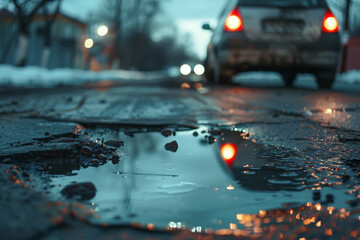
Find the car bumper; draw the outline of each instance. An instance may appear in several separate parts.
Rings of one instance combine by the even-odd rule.
[[[240,70],[258,70],[292,68],[301,69],[305,71],[308,69],[317,69],[322,68],[327,69],[332,68],[336,68],[339,58],[340,41],[337,34],[330,37],[323,37],[316,42],[310,43],[285,43],[254,42],[241,38],[236,39],[232,38],[229,38],[219,44],[217,53],[219,62],[222,66]]]

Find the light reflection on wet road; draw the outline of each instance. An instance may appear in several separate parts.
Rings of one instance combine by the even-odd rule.
[[[21,120],[31,118],[32,122],[48,120],[50,125],[62,122],[73,122],[84,126],[83,134],[99,141],[118,140],[124,141],[124,147],[120,147],[116,153],[120,155],[120,163],[113,165],[110,160],[103,166],[78,169],[77,162],[65,169],[70,175],[50,175],[55,186],[51,191],[53,198],[64,200],[59,192],[68,184],[75,182],[93,182],[98,190],[93,200],[82,202],[95,209],[96,217],[90,222],[128,225],[134,222],[162,229],[186,227],[195,231],[203,231],[208,228],[219,230],[218,235],[228,235],[229,230],[244,229],[249,232],[229,232],[242,235],[264,233],[279,237],[287,231],[294,236],[299,236],[296,231],[307,232],[309,225],[322,231],[320,237],[336,235],[334,223],[342,222],[339,234],[360,236],[355,230],[359,227],[360,175],[359,163],[360,149],[360,101],[358,87],[336,87],[336,91],[316,91],[309,87],[301,89],[285,89],[278,85],[267,88],[246,86],[216,87],[184,80],[168,86],[145,86],[117,85],[109,81],[81,88],[32,91],[25,90],[13,96],[0,94],[0,110],[3,116],[14,123],[2,127],[15,126],[19,123],[10,119],[15,118]],[[56,136],[36,142],[31,131],[26,136],[16,135],[19,158],[29,155],[30,150],[36,148],[40,152],[58,147],[56,141],[60,141]],[[230,169],[221,158],[220,146],[227,143],[235,145],[238,150]],[[176,136],[164,137],[159,131],[167,127],[176,128]],[[2,144],[1,148],[11,152],[10,143]],[[170,144],[167,151],[165,145],[174,141],[178,144]],[[77,139],[75,145],[84,139]],[[27,132],[26,124],[22,132]],[[208,131],[216,127],[217,131]],[[30,154],[36,157],[35,151]]]
[[[263,210],[269,210],[283,207],[290,204],[294,207],[299,207],[313,200],[313,193],[310,185],[304,183],[305,179],[311,179],[306,172],[300,169],[297,164],[301,157],[288,150],[266,148],[246,138],[247,134],[239,130],[209,130],[203,127],[195,130],[177,131],[175,136],[165,137],[158,132],[150,133],[138,133],[131,137],[121,132],[110,130],[103,130],[104,134],[93,132],[88,135],[101,136],[105,141],[114,140],[120,140],[125,142],[125,146],[119,149],[122,155],[120,163],[116,165],[108,164],[98,168],[88,168],[77,171],[73,171],[76,175],[64,177],[53,177],[52,182],[57,186],[51,191],[61,199],[58,194],[64,186],[73,182],[93,182],[98,190],[95,197],[91,202],[99,218],[91,220],[96,223],[122,224],[126,225],[135,222],[146,225],[152,223],[156,228],[163,229],[169,227],[173,228],[206,229],[216,230],[229,228],[231,226],[241,229],[247,228],[236,219],[239,214],[256,214]],[[220,147],[225,143],[231,143],[237,146],[238,150],[237,155],[230,169],[220,155]],[[330,205],[341,209],[351,197],[343,194],[343,190],[334,190],[326,189],[322,191],[323,196],[330,194],[336,194],[335,202]],[[178,142],[179,150],[175,153],[166,150],[164,146],[174,140]],[[208,142],[211,136],[217,140],[212,144]],[[200,135],[194,137],[194,131]]]

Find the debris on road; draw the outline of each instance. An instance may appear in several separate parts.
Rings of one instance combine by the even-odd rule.
[[[168,151],[175,152],[173,153],[177,152],[178,148],[178,145],[176,141],[174,141],[169,143],[168,142],[165,146],[165,149]]]
[[[89,200],[95,197],[97,191],[93,183],[89,182],[85,182],[87,183],[79,183],[68,185],[61,191],[61,194],[65,196],[67,198],[73,198],[81,200]]]

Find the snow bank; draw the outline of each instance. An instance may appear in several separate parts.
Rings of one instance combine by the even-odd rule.
[[[360,84],[360,70],[352,70],[338,76],[338,81],[350,84]]]
[[[77,85],[82,84],[85,82],[94,82],[102,80],[116,80],[121,81],[132,80],[146,80],[159,79],[169,77],[174,77],[174,72],[166,71],[140,72],[136,71],[114,70],[110,70],[98,72],[70,69],[57,69],[49,70],[44,68],[33,66],[21,67],[17,67],[10,65],[0,65],[0,85],[25,86],[34,86],[51,87],[62,84],[66,84]]]
[[[21,68],[8,65],[0,65],[0,85],[6,85],[32,87],[51,87],[59,85],[79,85],[88,82],[94,82],[102,80],[127,81],[146,80],[164,79],[165,81],[169,78],[173,78],[179,76],[179,72],[177,67],[172,67],[165,71],[141,72],[136,71],[112,70],[96,72],[72,69],[58,69],[50,70],[39,67],[31,66]],[[277,73],[261,72],[252,72],[250,73],[244,73],[237,76],[236,80],[243,82],[250,82],[264,83],[265,85],[282,84],[282,80],[281,75]],[[349,84],[360,84],[360,70],[353,70],[337,76],[337,82]],[[299,78],[309,78],[309,75],[305,75]],[[314,78],[311,75],[310,78]]]
[[[235,82],[240,82],[246,84],[260,84],[268,86],[277,85],[281,85],[283,84],[282,80],[282,76],[278,73],[272,72],[249,72],[247,73],[241,73],[235,77]],[[346,84],[360,84],[360,70],[352,70],[345,73],[337,75],[336,82]],[[302,81],[310,81],[308,80],[314,81],[316,77],[311,74],[301,74],[297,76],[297,80]]]

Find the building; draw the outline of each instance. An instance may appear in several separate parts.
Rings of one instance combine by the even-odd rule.
[[[50,69],[57,68],[84,68],[85,62],[84,60],[85,50],[82,43],[86,35],[86,24],[78,20],[61,13],[56,15],[54,23],[51,30],[51,41],[48,60],[45,67]],[[19,43],[19,34],[16,14],[5,9],[1,9],[0,14],[0,64],[14,64],[16,51]],[[27,56],[26,65],[41,66],[42,62],[43,53],[45,46],[44,27],[46,23],[46,19],[44,15],[36,15],[33,20],[30,26],[30,33]]]

